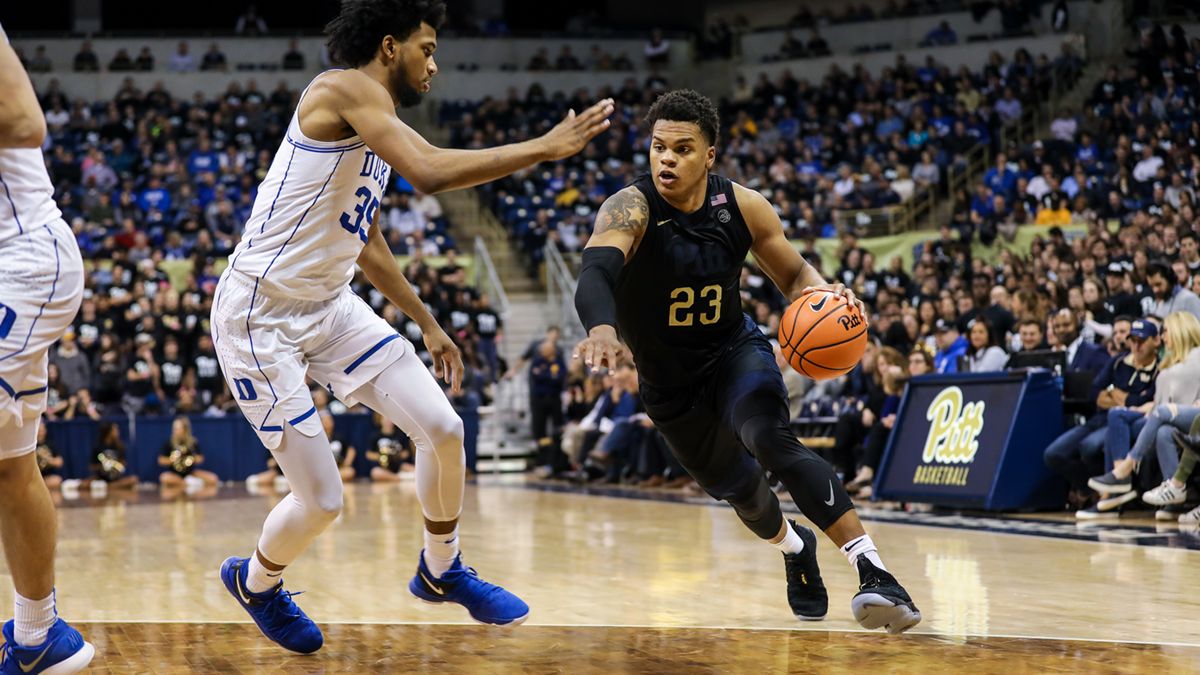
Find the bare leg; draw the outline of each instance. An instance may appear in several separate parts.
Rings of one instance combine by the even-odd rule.
[[[16,592],[26,598],[40,599],[50,595],[54,586],[54,557],[57,528],[57,520],[49,492],[39,472],[34,454],[30,453],[21,456],[0,461],[0,538]]]

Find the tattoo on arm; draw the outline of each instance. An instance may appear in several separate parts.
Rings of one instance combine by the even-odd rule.
[[[594,231],[598,234],[612,230],[632,233],[636,238],[647,227],[648,219],[648,205],[646,199],[638,189],[630,187],[617,192],[608,198],[598,211]]]

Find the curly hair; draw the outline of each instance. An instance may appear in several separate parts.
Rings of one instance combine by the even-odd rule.
[[[648,110],[645,120],[648,127],[652,128],[657,121],[661,120],[693,123],[697,124],[708,143],[715,146],[717,141],[719,128],[719,117],[717,109],[710,99],[691,89],[681,89],[668,92],[658,97]]]
[[[359,67],[371,61],[375,56],[384,37],[390,35],[399,40],[404,41],[425,22],[437,30],[444,23],[447,9],[443,0],[344,0],[339,15],[325,26],[331,58],[335,61],[351,67]]]

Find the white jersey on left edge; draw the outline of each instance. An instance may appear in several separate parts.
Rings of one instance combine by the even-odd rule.
[[[337,296],[353,277],[356,261],[367,239],[370,224],[379,209],[390,175],[390,167],[357,136],[334,142],[314,141],[300,131],[298,104],[284,139],[259,190],[242,238],[230,259],[230,268],[257,278],[275,293],[298,299],[323,301]]]
[[[42,150],[35,148],[2,148],[0,152],[0,243],[36,228],[42,227],[59,219],[62,215],[53,198],[53,188],[45,166]]]

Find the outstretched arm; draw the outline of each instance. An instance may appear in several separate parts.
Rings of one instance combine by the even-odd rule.
[[[436,321],[404,276],[403,272],[389,248],[382,232],[372,223],[366,244],[363,248],[357,262],[372,285],[377,289],[402,312],[416,322],[420,328],[426,346],[432,358],[436,376],[451,384],[453,393],[457,395],[460,391],[464,367],[459,349]]]
[[[0,98],[0,147],[11,148],[36,148],[41,146],[46,134],[45,117],[28,76],[2,28],[0,28],[0,91],[5,92]]]
[[[323,99],[318,105],[329,104],[372,150],[422,192],[434,193],[474,186],[498,179],[540,162],[570,157],[582,150],[592,138],[608,128],[610,115],[614,108],[612,99],[602,100],[578,115],[573,111],[564,120],[543,136],[523,142],[480,150],[443,149],[432,145],[397,117],[393,101],[383,87],[366,75],[355,69],[317,80],[308,95]]]
[[[757,192],[735,185],[736,200],[753,238],[751,250],[758,264],[790,302],[813,290],[821,289],[831,291],[844,297],[865,314],[863,304],[850,289],[841,283],[828,283],[796,250],[786,238],[778,215],[767,199]]]
[[[588,335],[574,350],[573,358],[582,358],[588,367],[598,370],[603,367],[615,367],[624,350],[616,334],[616,307],[614,293],[616,282],[624,264],[635,252],[648,225],[648,204],[638,188],[628,187],[608,197],[597,213],[594,232],[583,251],[583,263],[578,282],[575,298],[576,307]]]

